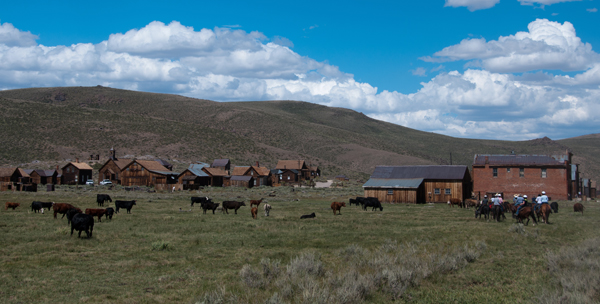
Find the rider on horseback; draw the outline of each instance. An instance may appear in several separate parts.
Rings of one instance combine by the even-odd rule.
[[[494,205],[495,206],[500,206],[500,207],[503,213],[504,212],[503,201],[500,194],[498,192],[492,200]]]
[[[537,197],[536,199],[536,203],[537,203],[535,207],[535,211],[539,210],[541,208],[542,204],[548,204],[549,199],[546,195],[545,191],[542,191],[542,194]]]
[[[525,204],[525,198],[528,196],[523,196],[519,194],[516,200],[515,206],[518,206],[517,210],[515,214],[517,217],[520,210]]]

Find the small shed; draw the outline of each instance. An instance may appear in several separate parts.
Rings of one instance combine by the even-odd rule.
[[[229,185],[232,187],[239,187],[252,188],[254,183],[254,178],[251,176],[232,176],[229,180]]]
[[[184,190],[188,190],[185,188],[196,188],[199,186],[207,186],[211,184],[211,178],[208,173],[207,173],[201,169],[211,166],[206,163],[198,163],[196,164],[192,164],[178,176],[179,184],[184,184]]]
[[[215,168],[203,167],[202,170],[209,175],[210,179],[210,184],[211,186],[220,187],[224,186],[225,182],[225,178],[229,176],[227,172],[224,169],[220,168]]]
[[[347,181],[350,179],[348,178],[344,175],[338,175],[334,177],[336,178],[334,179],[341,181]]]
[[[66,184],[71,185],[77,184],[84,185],[87,180],[92,178],[92,173],[93,169],[88,164],[75,161],[77,162],[71,162],[66,165],[62,167],[62,184]]]

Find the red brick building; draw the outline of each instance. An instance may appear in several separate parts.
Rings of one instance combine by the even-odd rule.
[[[473,192],[481,197],[485,194],[501,193],[504,198],[512,198],[514,194],[525,194],[529,196],[536,196],[543,191],[553,200],[563,200],[570,199],[572,168],[571,164],[572,154],[567,152],[566,155],[483,155],[475,155],[473,165]]]

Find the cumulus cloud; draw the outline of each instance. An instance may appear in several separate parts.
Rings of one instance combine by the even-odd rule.
[[[595,13],[599,10],[596,8],[590,8],[592,9],[587,9],[587,11],[593,13]]]
[[[574,71],[587,69],[600,60],[600,55],[592,50],[592,46],[588,43],[583,43],[576,33],[572,24],[568,22],[562,24],[544,19],[538,19],[528,25],[528,32],[521,32],[505,37],[501,36],[498,40],[487,41],[483,38],[475,39],[466,39],[455,45],[447,47],[437,52],[431,57],[424,57],[423,60],[431,62],[466,60],[476,60],[475,64],[491,71],[498,72],[523,72],[535,70],[551,70]]]
[[[107,40],[97,44],[81,43],[68,46],[48,46],[31,44],[37,37],[25,35],[26,39],[12,39],[13,43],[0,43],[0,89],[52,86],[90,86],[101,85],[134,90],[169,93],[221,101],[256,100],[301,100],[330,106],[350,108],[375,118],[417,129],[460,137],[506,139],[528,139],[549,135],[555,138],[572,136],[600,129],[600,120],[590,113],[598,113],[600,96],[600,62],[589,45],[582,43],[570,23],[560,24],[538,19],[531,24],[529,32],[520,33],[489,42],[479,39],[466,40],[458,45],[449,47],[433,55],[436,60],[476,60],[485,68],[446,72],[443,65],[428,69],[421,67],[412,71],[417,75],[437,72],[437,76],[423,82],[420,90],[410,94],[378,89],[370,84],[356,81],[353,75],[340,71],[336,66],[300,55],[292,50],[282,37],[269,39],[259,32],[248,32],[226,28],[196,29],[174,22],[168,24],[153,22],[142,28],[110,35]],[[516,76],[495,68],[503,64],[492,60],[504,60],[504,64],[518,70],[525,66],[556,67],[551,63],[561,61],[553,57],[570,60],[562,66],[564,70],[582,69],[582,73],[571,75],[555,75],[539,72]],[[12,33],[26,33],[5,24]],[[529,64],[516,63],[519,58]]]
[[[468,10],[472,12],[478,10],[491,8],[501,1],[499,0],[446,0],[444,6],[446,7],[450,6],[451,7],[467,7]]]
[[[14,46],[18,46],[23,47],[36,45],[36,41],[38,38],[38,36],[31,34],[29,31],[25,32],[20,30],[16,28],[10,23],[4,23],[0,25],[0,45],[5,45],[10,47]]]

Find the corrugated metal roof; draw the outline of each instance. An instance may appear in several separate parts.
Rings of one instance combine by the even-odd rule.
[[[415,189],[419,187],[423,182],[424,178],[402,179],[384,179],[370,178],[363,186],[363,188],[400,188],[404,189],[408,188],[411,189]]]
[[[371,176],[372,179],[413,179],[417,178],[430,179],[463,179],[467,171],[467,166],[457,165],[453,166],[377,166]]]
[[[479,154],[475,155],[473,164],[473,166],[485,166],[487,158],[487,165],[498,166],[565,166],[564,162],[569,159],[567,155],[555,155],[551,156],[547,155],[516,155],[511,154],[507,155],[492,155]]]
[[[163,171],[151,170],[147,170],[153,173],[164,175],[178,175],[181,173],[170,171]]]
[[[193,174],[199,177],[209,177],[209,175],[201,169],[208,166],[209,168],[209,164],[204,163],[200,163],[198,164],[190,164],[190,165],[187,170],[188,170]]]
[[[230,180],[233,181],[244,181],[248,182],[254,177],[250,176],[232,176]]]

